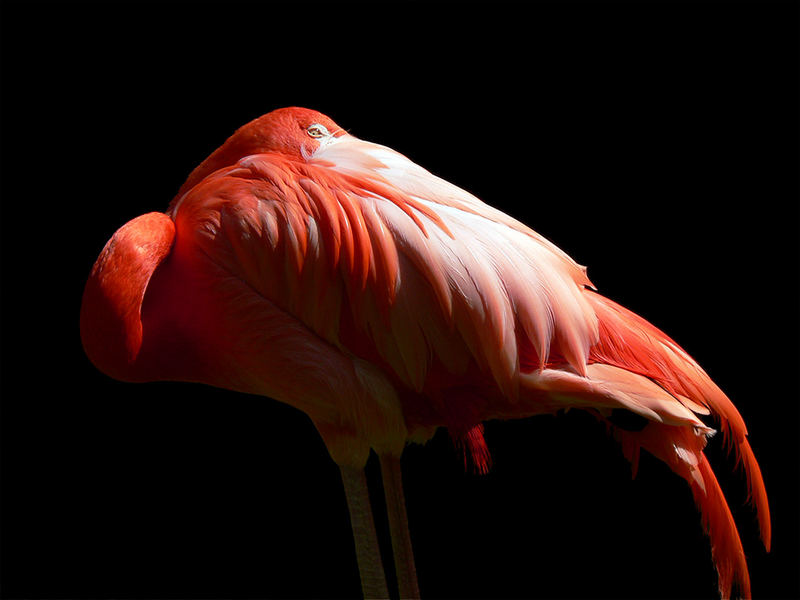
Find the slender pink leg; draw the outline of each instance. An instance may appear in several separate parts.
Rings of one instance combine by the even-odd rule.
[[[365,599],[382,599],[389,598],[388,590],[378,544],[369,497],[365,473],[363,469],[352,467],[340,466],[341,473],[349,509],[362,587],[362,593]]]
[[[380,455],[380,462],[394,557],[395,567],[398,583],[400,600],[420,598],[413,552],[408,525],[406,508],[402,482],[402,472],[399,458],[388,455]]]

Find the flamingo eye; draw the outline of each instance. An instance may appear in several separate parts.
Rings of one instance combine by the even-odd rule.
[[[313,138],[320,138],[331,135],[330,134],[326,127],[320,124],[311,124],[307,129],[307,134]]]

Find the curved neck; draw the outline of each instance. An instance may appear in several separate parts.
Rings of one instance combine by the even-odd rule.
[[[142,343],[143,333],[141,315],[141,306],[153,272],[171,251],[176,229],[171,219],[163,213],[148,213],[130,221],[116,232],[103,249],[92,270],[85,288],[81,306],[80,329],[84,348],[91,361],[101,371],[114,378],[129,381],[142,381],[147,378],[136,369]]]

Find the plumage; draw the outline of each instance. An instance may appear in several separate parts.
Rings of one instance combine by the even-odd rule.
[[[749,595],[749,577],[735,524],[703,450],[713,429],[699,417],[711,416],[744,468],[766,547],[770,544],[769,510],[762,476],[748,442],[744,422],[732,403],[686,352],[651,324],[596,292],[583,267],[533,230],[427,171],[391,149],[355,138],[316,111],[292,108],[275,111],[243,127],[192,173],[164,215],[148,214],[121,228],[105,248],[87,284],[82,311],[82,333],[87,353],[104,372],[129,380],[181,379],[270,396],[303,410],[312,418],[337,464],[362,467],[370,449],[398,457],[407,441],[425,442],[437,427],[446,426],[480,472],[491,462],[480,424],[485,420],[518,418],[576,407],[590,411],[611,428],[635,470],[641,447],[662,460],[689,483],[711,541],[722,596]],[[615,426],[612,411],[631,411],[647,421],[637,432]],[[319,139],[310,127],[319,125],[330,133]]]

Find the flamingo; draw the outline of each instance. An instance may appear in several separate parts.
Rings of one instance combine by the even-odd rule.
[[[668,336],[637,315],[599,294],[582,267],[540,234],[387,147],[356,138],[318,111],[294,107],[272,111],[240,128],[192,172],[164,213],[150,212],[122,225],[102,250],[86,283],[79,324],[85,352],[97,368],[111,377],[130,382],[173,380],[194,382],[271,397],[307,413],[340,470],[347,499],[364,597],[388,597],[363,468],[372,451],[379,456],[400,598],[420,597],[403,495],[400,458],[407,443],[425,444],[439,427],[446,427],[474,470],[486,473],[491,462],[481,423],[582,408],[607,426],[635,471],[642,448],[659,459],[689,484],[709,540],[721,597],[751,595],[745,555],[734,520],[703,449],[716,430],[743,468],[765,548],[770,549],[771,526],[765,485],[740,413],[695,361]]]

